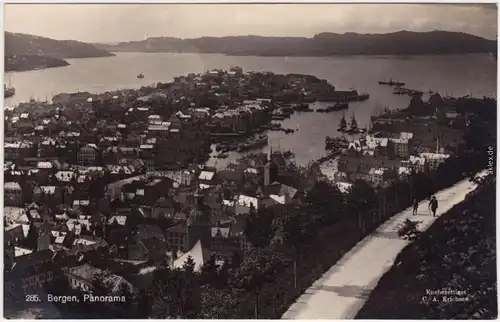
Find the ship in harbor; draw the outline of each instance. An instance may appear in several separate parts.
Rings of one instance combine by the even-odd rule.
[[[349,129],[346,131],[351,134],[358,133],[358,125],[354,115],[353,114],[350,124]]]
[[[144,74],[143,73],[139,73],[141,74],[137,75],[138,80],[139,79],[143,79],[144,78]]]
[[[349,106],[347,101],[342,101],[344,102],[338,102],[325,108],[321,108],[316,110],[316,112],[325,113],[326,113],[348,109]]]
[[[342,131],[343,132],[353,135],[356,134],[361,134],[366,133],[366,128],[360,128],[354,115],[353,115],[351,119],[351,121],[348,128]],[[345,123],[345,118],[344,121]]]
[[[340,132],[345,132],[347,128],[347,123],[345,118],[345,114],[342,115],[344,116],[342,116],[338,130]]]
[[[349,105],[347,101],[342,101],[344,102],[338,102],[333,105],[332,105],[328,107],[327,108],[328,111],[337,111],[341,110],[348,109]]]
[[[324,102],[358,102],[368,100],[370,96],[366,91],[359,93],[356,89],[352,88],[348,90],[338,90],[322,93],[317,95],[317,101]]]
[[[405,85],[405,83],[391,79],[388,81],[379,81],[378,83],[381,85],[386,85],[398,87],[401,87]]]
[[[242,152],[266,146],[268,143],[268,136],[266,135],[262,135],[258,137],[257,137],[239,145],[238,148],[238,152]]]
[[[8,98],[14,96],[15,94],[15,88],[11,86],[10,79],[9,77],[9,86],[8,86],[4,84],[4,98]]]
[[[412,96],[419,95],[423,95],[423,91],[410,89],[401,87],[396,87],[396,88],[393,92],[394,95],[407,95],[411,97]]]
[[[369,99],[370,97],[369,93],[365,92],[361,92],[363,93],[358,93],[360,94],[351,100],[355,101],[359,101],[357,102],[364,101],[365,101]]]

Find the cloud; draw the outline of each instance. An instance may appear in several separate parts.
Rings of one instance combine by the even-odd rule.
[[[90,42],[106,42],[142,40],[146,35],[152,37],[165,36],[187,38],[205,36],[252,35],[275,36],[301,36],[310,37],[319,32],[336,32],[381,33],[402,30],[427,31],[438,29],[471,33],[483,37],[494,39],[497,32],[497,5],[479,4],[289,4],[102,4],[6,4],[5,9],[5,27],[7,31],[30,33],[60,39],[72,39]]]

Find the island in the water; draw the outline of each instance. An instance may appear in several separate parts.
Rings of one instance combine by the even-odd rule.
[[[57,40],[33,35],[17,33],[5,32],[5,51],[4,55],[5,65],[5,71],[21,71],[66,66],[70,64],[64,58],[80,58],[103,57],[113,56],[115,55],[103,49],[97,48],[91,44],[70,40]]]
[[[184,39],[169,37],[157,37],[139,41],[122,42],[117,44],[95,44],[96,47],[113,52],[178,52],[201,53],[220,53],[230,55],[255,56],[319,56],[342,55],[424,55],[478,53],[496,53],[496,41],[460,32],[435,31],[429,32],[420,32],[401,31],[393,33],[377,34],[367,34],[349,33],[339,34],[326,32],[315,35],[311,38],[299,37],[272,37],[250,36],[215,37],[205,37],[189,39]]]

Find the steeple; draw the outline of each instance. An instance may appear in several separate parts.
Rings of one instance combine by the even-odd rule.
[[[198,187],[194,194],[196,201],[196,205],[194,209],[192,209],[188,216],[187,223],[187,241],[188,243],[187,248],[190,249],[199,241],[201,241],[205,248],[210,245],[211,237],[211,220],[209,210],[204,206],[203,201],[203,196]]]
[[[267,161],[264,166],[264,186],[268,187],[271,183],[271,169],[273,165],[272,158],[272,145],[269,152]]]
[[[197,207],[198,208],[199,208],[203,206],[203,196],[201,192],[199,187],[197,187],[194,194],[195,199],[195,203]]]

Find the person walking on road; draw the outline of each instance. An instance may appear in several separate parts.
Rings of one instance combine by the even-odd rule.
[[[414,198],[413,203],[413,215],[417,215],[418,205],[418,199],[416,198]]]
[[[429,207],[432,212],[434,218],[436,215],[436,211],[438,207],[438,202],[435,196],[433,196],[430,201],[429,206]]]

